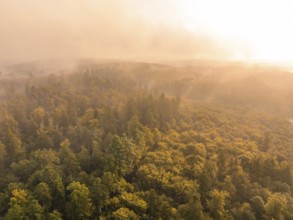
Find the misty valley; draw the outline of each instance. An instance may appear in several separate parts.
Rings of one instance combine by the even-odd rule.
[[[235,62],[222,62],[198,60],[149,63],[129,61],[84,59],[80,60],[44,60],[0,67],[0,219],[134,219],[194,219],[277,220],[293,220],[293,123],[293,74],[287,69],[272,65]]]

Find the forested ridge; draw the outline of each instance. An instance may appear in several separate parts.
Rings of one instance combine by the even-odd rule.
[[[293,199],[291,193],[293,186],[292,172],[293,144],[293,126],[283,116],[260,110],[271,103],[268,94],[260,93],[269,100],[260,108],[252,109],[239,105],[227,105],[223,102],[213,103],[194,98],[205,93],[207,88],[213,84],[206,80],[201,81],[196,77],[192,80],[171,78],[167,79],[165,71],[173,69],[160,66],[134,66],[132,74],[124,65],[120,68],[89,68],[83,67],[71,74],[33,76],[1,79],[0,122],[0,219],[208,219],[265,219],[286,220],[293,219]],[[196,87],[196,82],[205,82],[208,87]],[[154,69],[165,69],[161,76]],[[186,88],[193,88],[186,96]]]

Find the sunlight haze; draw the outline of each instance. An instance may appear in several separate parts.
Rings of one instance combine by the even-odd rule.
[[[293,16],[291,12],[292,1],[282,0],[277,1],[251,0],[241,1],[225,0],[221,1],[211,0],[166,0],[158,1],[152,0],[148,1],[136,0],[115,0],[109,1],[103,0],[49,1],[25,0],[3,0],[0,4],[1,19],[0,24],[1,29],[0,42],[0,63],[20,62],[38,59],[78,57],[87,57],[161,59],[217,59],[253,61],[267,61],[280,62],[291,61],[293,56],[293,33],[291,28],[293,24]]]
[[[184,5],[178,2],[180,14],[184,25],[189,29],[195,32],[199,29],[205,31],[224,43],[229,44],[229,42],[238,42],[247,46],[241,51],[234,51],[243,54],[243,58],[263,60],[280,61],[288,61],[292,60],[293,54],[293,49],[292,40],[293,34],[292,27],[293,23],[292,6],[292,2],[287,0],[276,1],[272,0],[271,1],[259,0],[255,1],[251,0],[241,1],[230,0],[216,1],[213,0],[199,1],[186,0]]]

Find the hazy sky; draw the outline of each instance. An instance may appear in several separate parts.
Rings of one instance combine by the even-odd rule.
[[[293,60],[292,30],[293,18],[291,11],[293,4],[288,0],[265,1],[261,0],[247,0],[243,1],[237,0],[0,0],[0,63],[15,62],[52,58],[81,57],[104,57],[129,59],[134,58],[178,59],[187,58],[218,59],[255,59],[278,60]]]

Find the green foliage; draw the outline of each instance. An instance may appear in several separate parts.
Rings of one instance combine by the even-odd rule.
[[[5,219],[43,219],[43,210],[42,206],[38,203],[38,201],[32,198],[25,190],[20,189],[16,189],[12,191],[12,195],[10,199],[9,206],[9,208],[6,215],[5,214]]]
[[[136,195],[132,193],[122,192],[120,198],[120,199],[123,204],[124,202],[126,207],[130,207],[133,210],[138,212],[142,212],[146,211],[147,207],[147,203]]]
[[[114,212],[113,212],[111,217],[116,220],[138,220],[139,218],[135,213],[127,208],[121,208],[119,209]]]
[[[63,172],[65,175],[64,177],[68,179],[69,183],[70,182],[76,177],[80,170],[80,166],[76,156],[70,147],[70,143],[68,139],[67,139],[61,143],[60,146],[60,159],[62,163],[62,166]]]
[[[34,196],[46,210],[49,210],[51,206],[52,200],[51,192],[50,191],[49,186],[45,183],[39,183],[34,190],[33,194]]]
[[[287,198],[283,195],[279,193],[274,193],[269,197],[267,202],[265,206],[266,212],[267,210],[267,215],[271,218],[278,220],[284,219],[285,213],[288,206],[287,205]]]
[[[54,212],[49,213],[48,218],[50,220],[62,220],[62,214],[59,212],[55,210],[52,211]]]
[[[0,162],[1,166],[0,164],[0,169],[2,168],[3,170],[3,166],[5,163],[5,159],[7,155],[6,148],[2,142],[0,142]]]
[[[112,172],[118,175],[119,176],[123,176],[130,173],[132,170],[135,164],[134,163],[136,159],[136,147],[133,142],[126,137],[125,136],[121,137],[120,137],[116,135],[112,138],[109,148],[107,150],[107,161],[108,171]]]
[[[70,219],[87,219],[92,213],[92,204],[90,200],[89,193],[90,195],[89,189],[83,184],[82,184],[75,182],[75,181],[68,185],[66,189],[70,192],[68,198],[69,196],[69,202],[67,203],[66,210],[67,217]]]
[[[230,195],[225,191],[223,191],[213,190],[211,193],[211,198],[209,202],[208,203],[208,207],[212,216],[216,219],[226,219],[228,218],[228,214],[226,210],[225,209],[225,202],[226,198]]]

